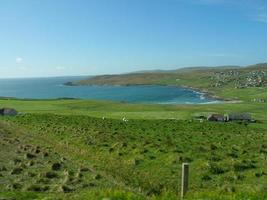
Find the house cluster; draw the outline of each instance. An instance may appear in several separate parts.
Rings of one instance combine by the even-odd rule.
[[[258,87],[267,86],[267,72],[263,71],[252,71],[248,73],[245,79],[246,80],[242,82],[235,86],[238,88],[256,87]]]
[[[219,72],[215,72],[214,76],[210,79],[214,80],[214,84],[211,86],[216,87],[220,87],[224,85],[225,85],[230,82],[234,79],[238,79],[239,75],[240,77],[240,72],[236,70],[231,70],[229,71]]]
[[[15,109],[11,108],[1,108],[0,111],[0,116],[16,116],[18,113]]]
[[[212,114],[207,117],[207,120],[210,121],[222,122],[235,121],[240,121],[253,122],[251,115],[252,114],[246,113],[232,113],[230,114],[224,114],[226,115],[220,114]]]
[[[229,70],[231,71],[219,72],[215,72],[214,77],[213,75],[212,80],[214,80],[213,87],[220,87],[224,85],[230,84],[230,83],[234,85],[235,88],[239,88],[258,87],[267,86],[267,71],[261,70],[255,70],[247,72],[248,71]]]

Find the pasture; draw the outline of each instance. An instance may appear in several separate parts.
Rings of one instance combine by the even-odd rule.
[[[257,199],[266,199],[267,163],[266,157],[267,151],[266,124],[262,108],[254,109],[259,105],[250,105],[247,109],[253,110],[260,122],[255,124],[239,123],[221,123],[201,122],[192,120],[192,116],[206,109],[207,114],[214,109],[222,111],[232,108],[239,110],[244,107],[238,104],[213,105],[209,107],[205,105],[197,106],[176,106],[138,105],[76,100],[29,101],[15,100],[1,100],[2,105],[13,107],[23,113],[15,117],[2,117],[3,124],[11,129],[9,136],[12,142],[16,138],[20,138],[17,146],[28,144],[34,149],[38,146],[44,151],[51,150],[51,156],[45,160],[37,156],[33,162],[41,163],[42,168],[26,166],[22,173],[14,176],[10,173],[14,168],[14,164],[6,166],[7,170],[1,173],[6,179],[5,185],[1,188],[5,197],[20,197],[26,199],[27,195],[42,199],[44,197],[54,199],[56,194],[58,199],[101,199],[105,198],[118,199],[179,199],[180,188],[181,163],[190,162],[190,188],[187,198],[192,199],[200,198],[209,199],[240,199],[244,198]],[[56,178],[51,180],[43,175],[51,171],[51,165],[58,162],[62,163],[62,169],[56,172]],[[18,156],[14,147],[14,154],[9,157],[13,159],[18,158],[24,163],[30,162],[25,157],[24,153]],[[35,173],[37,178],[26,177],[26,173]],[[41,191],[36,192],[29,189],[38,186]],[[88,169],[81,175],[77,175],[82,168]],[[12,185],[16,183],[22,186],[14,189]],[[123,116],[127,116],[128,122],[121,121]],[[167,119],[175,115],[174,119]]]

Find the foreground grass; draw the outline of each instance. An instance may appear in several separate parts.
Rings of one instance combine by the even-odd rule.
[[[11,192],[1,193],[1,197],[5,199],[10,199],[23,200],[27,199],[42,200],[51,200],[62,199],[69,200],[67,199],[80,200],[101,200],[105,199],[116,200],[145,200],[149,198],[138,196],[132,193],[127,193],[119,190],[115,191],[108,190],[106,191],[100,190],[98,191],[92,191],[82,192],[77,195],[67,194],[68,195],[56,194],[47,194],[28,192]],[[264,194],[246,194],[248,193],[233,195],[227,195],[209,194],[201,194],[194,196],[183,198],[189,200],[227,200],[266,200],[267,196]],[[148,199],[155,200],[176,200],[180,198],[172,194],[163,194],[163,195],[156,197],[155,196]]]
[[[9,127],[21,127],[24,131],[18,131],[17,136],[27,134],[28,142],[34,145],[39,145],[44,148],[51,148],[61,156],[69,160],[71,164],[65,163],[72,168],[85,166],[91,169],[92,174],[84,177],[83,182],[94,181],[90,178],[99,173],[100,180],[95,187],[78,188],[68,194],[60,193],[56,199],[101,199],[105,198],[118,199],[179,199],[181,162],[190,162],[190,191],[187,199],[266,199],[267,171],[267,163],[266,159],[267,147],[267,139],[265,122],[259,124],[229,123],[216,123],[200,122],[189,120],[144,120],[140,119],[130,120],[126,123],[116,119],[105,119],[93,118],[89,116],[71,115],[37,114],[25,114],[12,118],[1,118],[7,122]],[[31,199],[26,195],[36,195],[36,199],[53,199],[55,190],[51,189],[45,195],[41,192],[24,192],[19,190],[13,194],[5,190],[2,194],[16,196],[22,193],[26,199]],[[11,175],[7,175],[8,179],[13,180]]]
[[[28,100],[0,99],[0,107],[11,107],[17,109],[21,114],[14,118],[0,117],[0,130],[1,136],[10,137],[11,141],[19,140],[18,144],[8,143],[2,138],[2,143],[0,157],[0,165],[6,165],[8,171],[0,172],[0,184],[0,197],[8,199],[118,199],[151,199],[155,200],[164,199],[179,199],[180,187],[180,174],[182,162],[190,162],[190,190],[186,199],[227,199],[231,200],[248,199],[267,199],[267,145],[267,108],[265,103],[252,103],[246,102],[233,104],[191,105],[150,105],[132,104],[101,101],[75,100]],[[24,154],[17,154],[17,148],[26,144],[52,150],[49,159],[41,159],[37,156],[33,162],[41,164],[34,168],[26,167],[23,174],[14,176],[9,173],[14,167],[14,161],[18,158],[27,164]],[[231,112],[249,112],[259,122],[254,124],[238,123],[217,123],[201,122],[193,120],[194,116],[205,115],[212,113],[229,113]],[[65,157],[64,170],[57,171],[59,177],[48,181],[43,179],[41,175],[49,171],[53,162],[61,161]],[[67,183],[65,170],[77,172],[82,166],[89,168],[91,172],[83,175],[81,179],[71,175],[69,176],[80,184]],[[39,188],[47,188],[46,192],[41,191],[37,192],[30,189],[37,181]],[[65,183],[72,191],[66,193],[60,189]],[[37,177],[29,177],[26,173],[36,173]],[[22,187],[18,189],[11,188],[18,183]],[[122,122],[123,117],[128,118],[129,122]]]

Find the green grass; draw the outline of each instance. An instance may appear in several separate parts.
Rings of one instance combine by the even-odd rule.
[[[94,190],[88,190],[79,189],[71,194],[77,199],[84,199],[83,195],[103,197],[106,193],[115,199],[175,199],[179,198],[181,162],[190,162],[190,191],[187,198],[226,199],[239,199],[240,195],[244,194],[258,199],[266,197],[267,164],[266,159],[267,147],[263,144],[267,143],[266,128],[265,124],[213,123],[188,120],[152,120],[132,119],[126,123],[116,119],[102,119],[79,115],[30,114],[26,114],[11,118],[2,118],[12,126],[22,127],[32,139],[31,143],[52,147],[54,151],[70,160],[74,166],[85,165],[93,169],[95,173],[100,174],[104,181]],[[110,190],[104,187],[108,183]],[[53,197],[53,190],[48,194]],[[85,181],[91,179],[85,177]],[[136,196],[137,192],[141,194]]]
[[[78,100],[8,100],[2,99],[0,102],[1,107],[12,107],[23,113],[50,113],[72,115],[83,115],[102,118],[102,117],[120,119],[124,117],[131,119],[191,119],[195,116],[203,114],[204,115],[208,115],[211,113],[216,113],[245,112],[249,112],[257,120],[267,121],[267,116],[266,114],[267,110],[266,103],[241,103],[229,104],[225,103],[202,105],[151,105],[120,103],[114,102],[100,101]]]

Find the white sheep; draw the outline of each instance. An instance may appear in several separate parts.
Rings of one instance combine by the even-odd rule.
[[[128,122],[128,121],[124,116],[122,120],[124,122]]]

